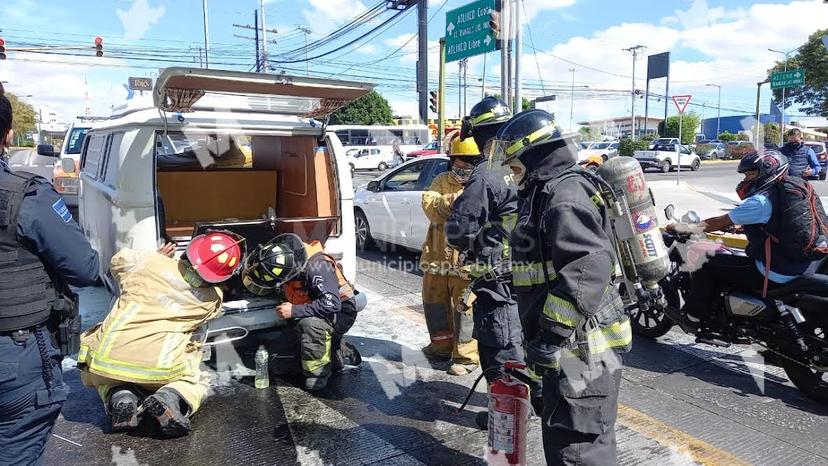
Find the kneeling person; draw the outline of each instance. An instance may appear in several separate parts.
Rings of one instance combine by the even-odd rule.
[[[82,335],[78,363],[84,385],[96,388],[111,419],[113,431],[124,431],[137,427],[140,417],[152,416],[158,421],[162,436],[169,437],[187,435],[191,430],[189,418],[198,410],[209,388],[209,376],[198,368],[201,362],[200,341],[194,341],[193,334],[206,322],[218,316],[222,308],[223,292],[216,284],[226,281],[235,274],[243,260],[242,239],[228,232],[212,232],[193,238],[181,259],[173,259],[174,245],[168,243],[158,251],[121,250],[111,259],[111,271],[122,292],[105,320]]]
[[[321,243],[314,241],[309,244],[305,243],[295,234],[288,233],[277,236],[269,242],[258,247],[249,257],[243,274],[245,286],[253,293],[262,295],[273,292],[281,287],[286,301],[277,307],[277,314],[282,318],[289,321],[300,341],[299,356],[307,390],[319,390],[325,388],[332,371],[340,371],[345,364],[357,365],[362,361],[356,349],[345,343],[344,336],[354,324],[357,312],[356,292],[353,286],[345,277],[338,263],[331,256],[324,253]]]

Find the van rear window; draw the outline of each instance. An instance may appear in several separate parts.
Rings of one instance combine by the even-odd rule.
[[[159,168],[192,168],[215,169],[239,169],[252,168],[253,160],[251,146],[251,138],[245,135],[209,134],[193,134],[181,132],[160,132],[156,134],[155,155]]]

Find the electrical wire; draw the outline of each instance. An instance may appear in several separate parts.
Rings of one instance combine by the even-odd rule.
[[[542,89],[544,89],[544,95],[546,93],[542,75],[538,58],[537,51],[535,47],[534,42],[533,35],[529,19],[527,14],[524,0],[521,0],[522,10],[526,23],[533,52],[538,72],[538,76],[541,84]]]

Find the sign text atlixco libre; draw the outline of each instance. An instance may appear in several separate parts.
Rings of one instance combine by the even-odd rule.
[[[479,0],[450,11],[446,13],[446,29],[445,33],[446,43],[446,61],[450,62],[500,49],[495,32],[491,30],[489,23],[492,13],[498,11],[498,0]]]
[[[795,69],[782,72],[778,72],[772,73],[770,79],[771,89],[775,89],[791,87],[796,87],[804,85],[804,79],[805,75],[803,70],[799,69]]]

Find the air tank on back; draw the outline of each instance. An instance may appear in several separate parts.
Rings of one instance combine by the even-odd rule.
[[[645,179],[643,171],[638,161],[631,157],[619,156],[608,159],[598,170],[598,175],[611,185],[615,192],[622,216],[612,219],[625,276],[630,281],[639,281],[646,288],[655,288],[657,284],[669,271],[670,263],[668,253],[659,230],[653,197]]]

